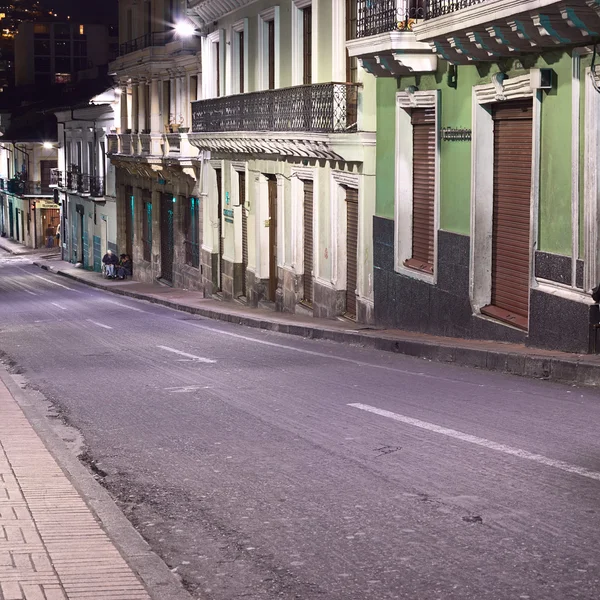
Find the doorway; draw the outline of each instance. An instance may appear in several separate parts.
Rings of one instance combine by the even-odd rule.
[[[223,288],[223,264],[224,242],[223,220],[222,187],[222,170],[218,168],[215,169],[217,192],[218,222],[218,263],[217,286],[217,291],[221,292]]]
[[[358,210],[358,190],[347,187],[346,196],[347,218],[346,249],[347,262],[346,275],[346,311],[345,316],[352,319],[356,319],[357,311],[356,291],[357,287],[358,249],[358,221],[359,217]]]
[[[314,251],[313,230],[313,181],[304,181],[304,200],[303,223],[304,234],[303,239],[304,240],[303,247],[304,268],[303,281],[303,296],[302,300],[305,304],[312,305],[313,301],[313,281],[314,259],[313,255]]]
[[[270,301],[275,302],[278,283],[277,268],[277,197],[278,193],[277,188],[277,180],[275,176],[268,176],[268,190],[269,212],[269,275],[268,298]]]
[[[248,265],[248,218],[246,204],[246,192],[245,194],[246,178],[245,173],[239,172],[239,203],[241,208],[242,230],[242,252],[241,287],[241,293],[244,298],[247,294],[246,274]]]
[[[171,195],[163,193],[161,196],[161,224],[160,228],[161,234],[161,278],[170,283],[173,282],[174,237],[174,204],[175,200]]]

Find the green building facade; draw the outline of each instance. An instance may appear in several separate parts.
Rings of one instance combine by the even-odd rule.
[[[386,12],[391,3],[358,1],[358,36],[347,47],[377,79],[376,211],[373,225],[374,247],[374,307],[376,324],[456,337],[489,339],[582,353],[594,351],[598,311],[588,292],[598,284],[598,116],[600,97],[593,42],[600,31],[600,17],[581,0],[569,4],[545,2],[543,9],[528,1],[494,0],[455,3],[402,1]]]

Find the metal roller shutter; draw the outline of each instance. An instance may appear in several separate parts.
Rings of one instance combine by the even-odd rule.
[[[483,313],[505,321],[524,329],[528,327],[530,271],[530,207],[532,172],[532,129],[533,107],[531,101],[503,103],[495,107],[493,112],[494,126],[494,191],[491,306],[481,309]]]
[[[222,169],[215,169],[217,189],[218,219],[218,226],[219,246],[217,287],[218,291],[222,291],[223,283],[223,266],[224,240],[223,215],[222,192]]]
[[[304,181],[304,264],[303,287],[303,301],[309,304],[313,302],[313,181]]]
[[[248,218],[246,206],[245,195],[246,180],[245,173],[239,173],[239,202],[241,207],[242,223],[242,295],[246,297],[246,272],[248,264]]]
[[[406,261],[406,266],[433,273],[434,263],[435,205],[436,131],[435,108],[427,108],[423,109],[412,109],[411,120],[413,128],[413,212],[412,235],[412,258]]]
[[[346,316],[352,318],[356,318],[357,306],[356,299],[357,279],[358,245],[358,190],[354,189],[348,188],[346,193],[347,211],[347,243],[346,247],[347,263],[346,306]]]

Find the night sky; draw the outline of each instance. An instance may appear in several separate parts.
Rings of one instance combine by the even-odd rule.
[[[43,0],[44,6],[57,12],[60,18],[70,14],[72,19],[88,23],[99,22],[110,24],[117,24],[117,0]]]

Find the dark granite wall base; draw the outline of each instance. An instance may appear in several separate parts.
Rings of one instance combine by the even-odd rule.
[[[202,285],[204,289],[206,298],[212,296],[218,289],[218,254],[209,252],[201,248],[200,255]]]
[[[473,339],[488,339],[506,342],[525,343],[534,346],[574,352],[587,352],[589,344],[590,306],[534,290],[531,295],[530,329],[528,333],[473,314],[469,297],[470,237],[443,231],[438,231],[438,250],[437,283],[434,285],[394,272],[394,221],[374,216],[374,271],[375,321],[377,325],[440,335]],[[566,262],[543,253],[537,253],[543,256],[536,257],[536,268],[556,278],[571,274],[570,259],[566,270]]]

